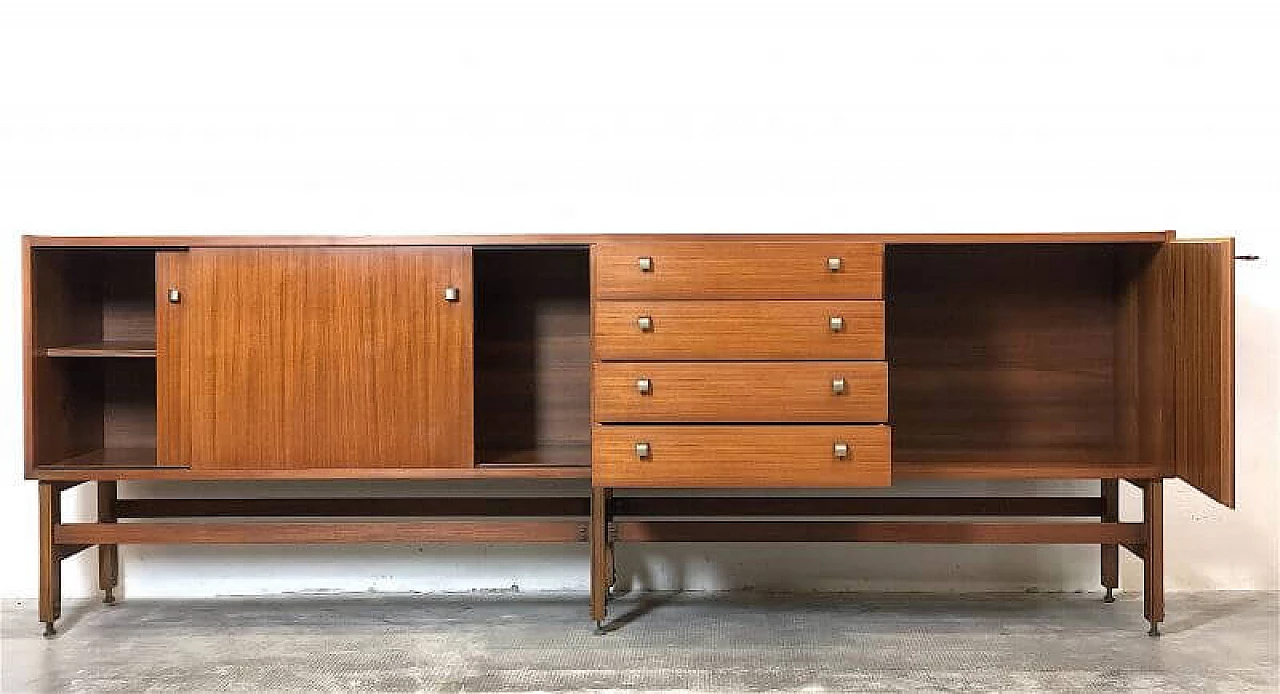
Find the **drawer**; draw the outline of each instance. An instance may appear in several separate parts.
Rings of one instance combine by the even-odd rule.
[[[707,242],[627,242],[598,244],[595,249],[596,295],[601,298],[721,298],[744,299],[791,298],[879,299],[883,297],[883,245],[874,243],[804,242],[740,242],[723,240]]]
[[[879,301],[826,301],[601,301],[596,304],[593,317],[596,358],[603,360],[680,360],[823,359],[884,360],[884,303]],[[838,319],[839,327],[831,325]]]
[[[602,363],[597,366],[594,379],[595,420],[602,422],[886,422],[888,406],[887,363],[869,362],[798,362]]]
[[[842,487],[883,486],[891,485],[890,428],[886,425],[597,425],[593,434],[593,485],[627,487]],[[848,452],[841,457],[836,448],[845,446]]]

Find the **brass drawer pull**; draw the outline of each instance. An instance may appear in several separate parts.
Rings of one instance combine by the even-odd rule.
[[[649,395],[652,391],[652,384],[650,378],[638,378],[635,383],[636,389],[640,395]]]
[[[836,442],[833,446],[833,455],[835,459],[842,460],[847,460],[850,456],[850,446],[844,442]]]
[[[837,377],[831,380],[831,387],[833,395],[843,395],[846,391],[846,380],[842,377]]]
[[[836,333],[842,332],[845,326],[843,317],[838,316],[834,316],[830,318],[829,323],[831,332]]]
[[[648,256],[638,257],[637,261],[639,268],[642,272],[652,272],[653,268],[653,258]]]
[[[175,304],[180,303],[181,299],[181,294],[179,289],[175,288],[169,288],[167,291],[167,299],[169,303]]]
[[[828,257],[826,261],[827,269],[831,272],[839,272],[842,268],[842,259],[839,257]]]
[[[653,319],[649,316],[641,316],[636,319],[636,324],[640,331],[645,332],[652,332],[653,328]]]
[[[637,442],[635,445],[635,452],[638,458],[643,459],[649,458],[651,450],[649,442]]]
[[[443,295],[444,300],[450,302],[456,302],[460,300],[460,291],[458,287],[452,286],[444,288]]]

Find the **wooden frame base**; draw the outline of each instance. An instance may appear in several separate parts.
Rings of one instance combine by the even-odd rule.
[[[48,637],[56,634],[55,621],[60,617],[61,561],[93,545],[99,548],[99,585],[107,604],[115,603],[120,571],[118,548],[121,544],[266,544],[435,542],[444,543],[583,543],[588,541],[590,500],[582,497],[501,498],[478,497],[420,498],[375,498],[193,499],[171,498],[118,499],[116,481],[97,481],[97,522],[63,523],[61,515],[61,492],[81,482],[40,481],[39,486],[40,571],[39,617]],[[232,518],[236,521],[164,522],[173,518]],[[258,520],[290,517],[327,519],[296,521]],[[118,523],[118,520],[163,519],[155,521]],[[398,519],[385,521],[365,520],[380,517]]]
[[[1099,497],[957,497],[753,498],[629,497],[613,499],[611,488],[593,488],[593,512],[599,499],[600,512],[593,515],[593,542],[598,536],[602,551],[593,553],[591,613],[599,633],[607,633],[607,589],[611,584],[613,542],[898,542],[956,544],[1097,544],[1101,549],[1101,582],[1106,591],[1104,602],[1111,603],[1119,583],[1119,547],[1124,547],[1144,561],[1144,617],[1150,622],[1149,634],[1155,636],[1164,617],[1163,568],[1162,479],[1130,480],[1143,490],[1144,512],[1142,523],[1119,521],[1119,480],[1101,479]],[[1097,522],[1063,521],[973,521],[970,517],[1043,518],[1098,518]],[[861,517],[932,517],[928,520],[833,520],[829,518]],[[953,516],[957,520],[935,520]]]
[[[99,546],[98,584],[108,605],[114,603],[120,579],[119,544],[260,544],[424,542],[515,542],[590,543],[590,613],[599,633],[607,632],[607,597],[616,580],[615,542],[905,542],[963,544],[1097,544],[1101,549],[1101,579],[1110,603],[1119,578],[1118,550],[1123,546],[1144,563],[1144,614],[1153,636],[1164,618],[1163,571],[1163,479],[1129,480],[1143,492],[1143,521],[1120,522],[1118,480],[1102,480],[1099,497],[706,497],[615,497],[611,488],[592,487],[589,497],[569,496],[526,498],[452,497],[448,498],[118,499],[116,481],[97,481],[97,522],[62,523],[60,493],[81,482],[41,481],[39,485],[40,579],[39,617],[50,637],[61,612],[61,561],[91,546]],[[165,522],[173,518],[237,518],[233,521]],[[1033,517],[1076,520],[1028,521]],[[929,517],[925,520],[900,520],[896,518]]]

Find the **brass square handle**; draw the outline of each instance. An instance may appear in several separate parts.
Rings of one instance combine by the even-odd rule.
[[[831,384],[832,393],[835,395],[843,395],[846,391],[846,380],[842,377],[837,377],[832,379]]]
[[[842,460],[847,460],[850,456],[850,447],[848,443],[844,442],[837,442],[833,444],[833,455],[835,459]]]
[[[652,391],[652,381],[648,378],[638,378],[635,383],[636,389],[640,395],[649,395]]]
[[[456,302],[460,300],[460,291],[458,287],[452,286],[444,288],[443,295],[444,300],[450,302]]]
[[[641,459],[646,459],[650,457],[651,450],[649,442],[636,442],[634,447],[637,457]]]
[[[839,257],[828,257],[826,260],[827,269],[831,272],[839,272],[842,268],[842,259]]]
[[[639,330],[643,332],[651,332],[653,329],[653,321],[652,317],[645,315],[647,316],[639,316],[636,320],[636,324]]]
[[[844,319],[839,316],[834,316],[829,318],[829,324],[831,332],[836,333],[842,332],[845,327]]]
[[[639,268],[642,272],[652,272],[654,264],[653,262],[653,258],[648,256],[638,257],[637,261]]]
[[[175,288],[169,288],[167,291],[167,299],[169,303],[175,304],[180,303],[181,299],[181,293],[179,289]]]

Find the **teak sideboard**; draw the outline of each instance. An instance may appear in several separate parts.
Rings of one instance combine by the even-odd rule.
[[[24,237],[26,477],[39,481],[40,619],[51,636],[60,612],[60,561],[97,545],[100,586],[110,604],[119,580],[118,545],[132,543],[578,542],[590,545],[590,616],[604,630],[617,542],[879,542],[1088,544],[1100,547],[1101,583],[1111,601],[1122,547],[1144,562],[1145,616],[1154,635],[1163,617],[1162,481],[1177,476],[1224,505],[1234,506],[1233,397],[1233,240],[1175,240],[1173,232],[1089,234],[723,235],[340,237]],[[477,494],[432,498],[119,498],[118,481],[156,480],[476,479]],[[1092,496],[832,496],[831,489],[881,488],[911,480],[1099,480]],[[506,497],[483,494],[486,480],[581,479],[581,493]],[[89,480],[97,484],[97,522],[63,522],[60,492]],[[1122,523],[1118,507],[1121,482],[1142,489],[1143,520]],[[819,495],[778,494],[782,489],[822,490]]]

